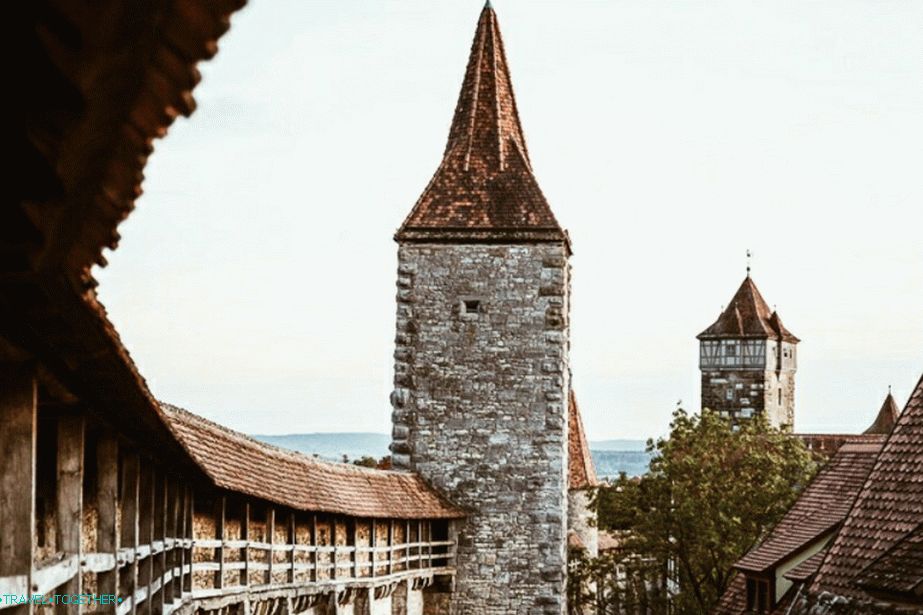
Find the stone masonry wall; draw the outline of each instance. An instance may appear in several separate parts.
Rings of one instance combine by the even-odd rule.
[[[459,526],[456,587],[451,610],[457,614],[563,614],[565,607],[565,564],[567,501],[567,435],[569,266],[563,244],[503,245],[404,244],[399,247],[398,292],[392,451],[395,467],[412,469],[457,504],[472,511],[466,522]]]
[[[702,398],[702,407],[717,411],[736,422],[747,419],[758,413],[764,413],[771,424],[778,427],[784,425],[792,426],[794,421],[794,387],[795,371],[729,370],[703,370],[701,378]],[[779,403],[778,394],[780,387],[782,392],[782,404]]]

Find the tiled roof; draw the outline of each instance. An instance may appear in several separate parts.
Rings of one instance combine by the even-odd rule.
[[[871,591],[895,594],[899,596],[913,596],[919,600],[923,591],[923,523],[863,570],[856,579],[857,584]]]
[[[443,159],[434,176],[396,235],[398,241],[566,241],[566,236],[556,220],[533,175],[518,113],[496,14],[488,4],[481,13]]]
[[[764,541],[738,561],[735,566],[739,569],[754,572],[764,572],[796,554],[839,527],[867,477],[883,440],[881,437],[876,443],[860,442],[843,444],[837,453],[817,474],[782,519],[772,530]]]
[[[870,600],[871,596],[855,584],[868,566],[869,572],[877,574],[871,564],[916,530],[923,518],[923,379],[921,379],[879,455],[857,499],[811,587],[811,594],[816,595],[825,592],[856,601]],[[908,568],[907,574],[920,574],[922,568]]]
[[[883,403],[875,420],[869,428],[865,430],[864,434],[882,434],[886,435],[890,433],[897,421],[900,415],[900,411],[890,391],[889,392]]]
[[[568,450],[569,456],[569,489],[574,490],[585,489],[596,486],[598,482],[589,446],[585,434],[579,409],[573,389],[569,393],[568,410],[569,432]]]
[[[771,310],[757,288],[749,274],[743,282],[728,305],[716,321],[699,335],[698,339],[730,337],[772,338],[796,343],[800,340],[786,329],[777,313]]]
[[[226,428],[175,406],[162,404],[169,425],[181,443],[218,487],[260,498],[299,510],[333,513],[362,517],[387,518],[458,518],[464,516],[463,512],[444,501],[415,474],[369,469],[343,463],[327,462],[259,442],[245,435]]]
[[[787,572],[783,576],[792,581],[798,583],[802,583],[807,581],[815,575],[827,553],[827,549],[822,549]]]

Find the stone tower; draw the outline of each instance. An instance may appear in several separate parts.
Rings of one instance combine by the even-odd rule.
[[[471,514],[458,530],[457,572],[451,610],[460,614],[564,613],[568,474],[569,316],[569,242],[535,180],[521,127],[496,14],[488,3],[480,17],[441,165],[395,236],[399,246],[392,454],[394,466],[413,470]]]
[[[797,368],[796,349],[799,339],[785,328],[777,312],[770,310],[749,274],[745,279],[727,307],[713,324],[696,337],[700,340],[701,406],[717,411],[737,422],[763,412],[773,426],[792,428],[794,421],[795,373]]]

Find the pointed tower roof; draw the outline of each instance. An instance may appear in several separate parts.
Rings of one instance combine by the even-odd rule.
[[[557,222],[533,175],[524,136],[520,122],[496,14],[488,2],[481,13],[442,162],[428,185],[396,235],[397,241],[567,241],[566,235]]]
[[[900,410],[889,389],[889,391],[881,407],[875,420],[870,427],[863,432],[865,434],[881,434],[886,435],[890,434],[900,415]]]
[[[568,445],[569,461],[569,490],[576,490],[587,489],[599,485],[588,443],[585,434],[579,409],[573,389],[570,389],[568,401],[569,441]]]
[[[766,339],[773,338],[795,343],[801,341],[785,328],[778,313],[770,309],[749,274],[743,282],[728,305],[715,322],[696,337],[701,339],[750,337]]]

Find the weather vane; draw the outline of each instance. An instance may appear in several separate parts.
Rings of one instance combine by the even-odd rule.
[[[751,251],[747,248],[746,255],[746,270],[748,279],[750,277],[751,267],[751,255],[752,257]]]

